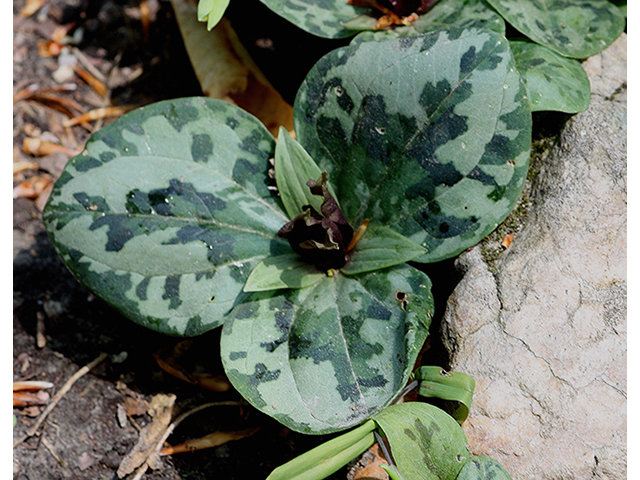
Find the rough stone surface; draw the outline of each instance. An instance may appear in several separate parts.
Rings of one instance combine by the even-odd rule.
[[[449,300],[443,323],[443,339],[451,357],[452,369],[472,375],[477,382],[471,414],[464,427],[474,453],[486,453],[502,463],[515,479],[626,479],[626,133],[626,38],[624,34],[608,50],[584,63],[592,84],[591,108],[569,119],[559,141],[542,165],[534,192],[534,202],[525,226],[499,261],[495,275],[489,272],[478,247],[462,255],[457,263],[464,275]]]

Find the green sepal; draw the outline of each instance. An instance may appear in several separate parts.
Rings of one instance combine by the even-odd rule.
[[[340,271],[348,275],[352,275],[381,269],[409,261],[426,253],[424,248],[409,239],[389,228],[378,226],[368,227],[363,237],[359,240],[347,265]]]
[[[302,212],[304,206],[311,205],[316,211],[320,213],[324,197],[312,194],[306,182],[310,180],[317,181],[322,174],[321,170],[306,151],[282,126],[279,133],[275,151],[274,165],[276,184],[286,211],[289,217],[293,218]],[[334,200],[336,198],[335,194],[329,183],[326,184]]]
[[[468,416],[472,401],[475,382],[473,378],[463,373],[457,372],[448,372],[437,366],[423,366],[414,372],[414,379],[419,381],[418,394],[424,397],[435,398],[457,402],[459,405],[451,415],[460,425],[464,422]]]
[[[300,260],[300,256],[294,253],[276,256],[268,257],[258,264],[253,270],[249,276],[243,290],[246,292],[251,292],[275,290],[285,288],[303,288],[311,286],[317,283],[324,278],[326,274],[317,270],[314,266]]]

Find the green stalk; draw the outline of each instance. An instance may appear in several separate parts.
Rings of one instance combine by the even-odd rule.
[[[418,391],[419,395],[426,397],[438,398],[458,402],[459,406],[452,415],[461,425],[467,418],[472,401],[475,382],[471,376],[458,372],[447,372],[436,366],[425,366],[418,369],[415,373],[415,377],[419,382],[419,387]]]
[[[373,420],[368,420],[359,427],[327,442],[295,458],[289,462],[275,469],[266,480],[321,480],[335,472],[354,458],[361,454],[373,445],[375,441],[373,432],[377,426]]]

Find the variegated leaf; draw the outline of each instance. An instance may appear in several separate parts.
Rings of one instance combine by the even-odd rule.
[[[511,476],[499,462],[485,455],[478,455],[468,459],[459,473],[455,480],[511,480]]]
[[[199,21],[203,22],[207,22],[207,29],[210,30],[216,26],[224,14],[229,4],[230,0],[199,0],[197,8],[197,16]]]
[[[523,84],[505,37],[490,31],[456,29],[400,39],[351,45],[331,52],[320,60],[308,75],[296,97],[294,115],[298,139],[323,170],[327,170],[347,221],[357,226],[365,219],[371,219],[371,225],[388,226],[425,248],[427,253],[415,261],[432,262],[453,256],[477,243],[500,223],[513,208],[523,187],[528,166],[531,137],[531,115]]]
[[[503,17],[509,23],[529,38],[540,44],[545,46],[564,56],[581,59],[589,57],[602,51],[614,41],[622,32],[625,26],[625,17],[617,7],[607,0],[487,0]]]
[[[425,403],[411,402],[389,406],[372,418],[384,433],[389,443],[392,455],[399,470],[406,479],[417,480],[454,480],[470,457],[469,445],[461,427],[453,418],[437,407]]]
[[[264,4],[276,13],[305,31],[318,36],[328,38],[340,38],[352,36],[354,32],[344,28],[342,24],[351,19],[370,10],[369,8],[350,5],[346,0],[260,0]]]
[[[487,4],[486,0],[440,0],[425,14],[420,16],[419,18],[413,25],[416,30],[421,33],[425,33],[454,27],[466,29],[476,28],[492,30],[504,36],[506,28],[504,20]]]
[[[337,431],[357,424],[377,412],[401,390],[408,379],[420,349],[427,335],[433,304],[428,276],[406,264],[353,277],[338,274],[333,277],[326,277],[313,286],[306,288],[244,294],[228,318],[221,337],[222,358],[226,373],[234,386],[252,405],[296,431],[316,434]],[[398,301],[398,291],[402,292],[402,301]]]
[[[265,183],[275,140],[256,118],[225,102],[200,97],[161,102],[132,112],[94,134],[84,152],[70,161],[55,186],[43,215],[46,227],[56,249],[75,276],[89,289],[133,320],[152,329],[175,335],[195,335],[220,325],[235,303],[251,270],[268,255],[292,252],[286,242],[276,236],[277,231],[287,220],[281,205]]]
[[[590,102],[590,83],[587,75],[580,63],[576,60],[560,56],[546,47],[528,42],[520,41],[511,41],[510,45],[514,55],[517,67],[524,81],[532,111],[559,111],[569,113],[577,113],[587,109]]]
[[[366,30],[355,37],[351,45],[368,41],[376,41],[388,39],[399,38],[454,28],[468,29],[473,28],[492,30],[504,36],[506,28],[504,20],[483,0],[439,0],[426,14],[422,15],[410,26],[403,26],[388,30],[372,31],[377,21],[371,17],[361,16],[344,26],[356,30]],[[373,23],[366,21],[366,17],[372,19]]]

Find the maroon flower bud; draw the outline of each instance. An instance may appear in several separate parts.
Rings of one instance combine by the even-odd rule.
[[[325,197],[319,214],[311,205],[305,205],[302,212],[282,227],[278,233],[279,236],[288,240],[293,250],[305,260],[323,271],[342,268],[347,262],[345,250],[353,235],[353,230],[344,217],[336,201],[330,194],[326,185],[327,173],[323,172],[317,181],[309,180],[307,184],[310,188],[312,194]]]

